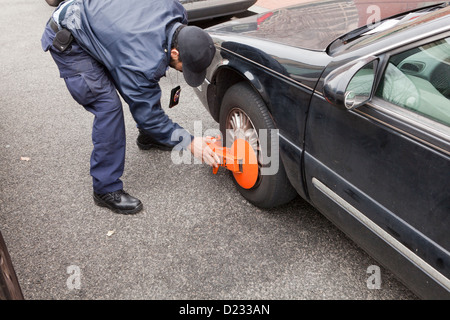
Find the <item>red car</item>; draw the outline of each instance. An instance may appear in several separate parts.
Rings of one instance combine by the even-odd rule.
[[[423,7],[434,4],[438,1],[422,1],[418,0],[412,1],[386,0],[353,0],[354,3],[358,11],[359,17],[365,21],[359,21],[361,25],[372,23],[374,23],[382,19],[393,16],[400,13]]]

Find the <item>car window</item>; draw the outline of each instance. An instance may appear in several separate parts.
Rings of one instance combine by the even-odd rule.
[[[377,96],[389,102],[397,105],[444,124],[450,126],[450,37],[411,49],[407,51],[391,56],[388,63],[379,87],[376,93]]]

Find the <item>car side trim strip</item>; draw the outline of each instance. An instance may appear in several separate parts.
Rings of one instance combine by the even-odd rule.
[[[433,279],[443,287],[450,291],[450,280],[418,256],[408,248],[375,223],[362,213],[316,178],[313,176],[312,181],[313,185],[330,199],[353,216],[357,220],[373,232],[379,237],[385,241],[392,247],[420,268]]]

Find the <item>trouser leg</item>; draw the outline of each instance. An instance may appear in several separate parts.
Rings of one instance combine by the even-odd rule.
[[[53,58],[58,66],[61,76],[65,81],[68,89],[74,99],[88,111],[94,114],[94,120],[92,134],[93,149],[90,162],[90,172],[93,179],[93,191],[100,194],[116,191],[123,188],[123,184],[120,178],[123,174],[125,157],[125,129],[122,104],[108,71],[85,51],[74,41],[71,47],[64,52],[60,52],[52,47],[50,49]],[[54,34],[47,26],[44,36],[50,41]]]
[[[118,190],[123,189],[123,184],[120,178],[124,172],[125,150],[125,129],[124,120],[121,102],[115,90],[111,90],[111,92],[105,92],[100,94],[98,99],[95,103],[83,106],[89,111],[94,114],[94,118],[92,134],[93,149],[90,162],[90,172],[93,179],[93,186],[94,192],[101,194]]]
[[[65,81],[68,89],[76,101],[84,106],[85,109],[94,115],[92,134],[93,149],[90,161],[90,172],[93,179],[93,186],[94,192],[101,194],[118,190],[123,189],[123,184],[120,178],[124,172],[125,150],[125,128],[122,104],[113,84],[110,79],[106,70],[101,66],[97,66],[91,70],[83,72],[79,75],[71,77],[66,77]]]

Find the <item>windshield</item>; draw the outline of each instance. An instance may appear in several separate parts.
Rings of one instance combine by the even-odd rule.
[[[343,45],[349,44],[358,39],[362,39],[357,43],[362,44],[366,41],[362,40],[365,36],[375,35],[379,38],[383,37],[384,34],[392,34],[401,30],[408,26],[408,24],[412,23],[417,20],[419,20],[423,17],[421,21],[428,18],[424,17],[431,12],[438,10],[448,5],[449,4],[442,3],[439,5],[431,6],[395,16],[370,24],[361,27],[340,37],[330,44],[328,51],[331,54],[338,52]]]
[[[258,38],[301,48],[318,51],[325,51],[332,42],[346,34],[363,26],[367,26],[368,21],[379,21],[394,12],[398,13],[410,8],[422,7],[431,3],[441,3],[437,1],[424,1],[402,2],[399,7],[398,1],[392,1],[393,7],[389,1],[370,1],[371,5],[366,0],[323,0],[300,4],[263,13],[259,15],[233,21],[208,29],[214,32],[228,32],[245,34],[245,36]],[[374,14],[370,10],[377,8],[376,2],[380,4],[380,10]],[[365,28],[364,32],[369,31]]]

